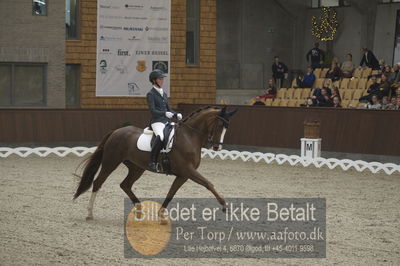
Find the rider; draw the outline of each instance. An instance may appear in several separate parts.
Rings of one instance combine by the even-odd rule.
[[[169,122],[171,118],[175,116],[178,120],[182,120],[182,114],[176,112],[171,109],[168,104],[168,99],[166,94],[163,90],[162,86],[164,81],[165,74],[160,69],[155,69],[150,73],[149,78],[150,82],[152,83],[153,87],[147,94],[147,101],[149,109],[151,113],[151,126],[156,136],[155,141],[153,145],[150,157],[149,170],[156,172],[158,171],[157,166],[158,156],[162,147],[162,143],[164,139],[163,131],[167,122]]]

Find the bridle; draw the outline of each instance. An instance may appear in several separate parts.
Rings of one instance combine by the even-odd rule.
[[[207,137],[207,144],[216,145],[220,145],[224,144],[222,142],[213,140],[214,136],[215,133],[218,129],[223,128],[227,129],[229,125],[229,121],[223,117],[219,115],[217,115],[217,118],[223,122],[222,124],[218,125],[218,123],[214,123],[214,125],[212,131],[208,134],[202,131],[183,122],[180,122],[179,125],[183,125],[187,127],[197,133],[202,136]]]

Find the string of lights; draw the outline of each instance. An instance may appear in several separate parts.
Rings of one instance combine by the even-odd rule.
[[[322,41],[329,41],[333,40],[336,34],[337,29],[339,25],[337,19],[337,14],[336,10],[329,7],[325,7],[323,8],[322,9],[322,15],[318,18],[315,16],[312,17],[312,26],[311,30],[312,34],[313,35],[317,38]]]

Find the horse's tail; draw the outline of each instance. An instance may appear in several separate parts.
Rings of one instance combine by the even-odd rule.
[[[112,131],[105,135],[95,151],[92,155],[82,162],[83,164],[84,162],[84,169],[79,185],[75,194],[74,195],[73,199],[75,199],[90,188],[93,182],[95,176],[101,164],[102,159],[103,155],[104,146],[110,135],[114,132]]]

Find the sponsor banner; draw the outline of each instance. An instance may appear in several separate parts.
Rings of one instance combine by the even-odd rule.
[[[155,69],[159,69],[165,72],[168,76],[164,82],[164,91],[169,95],[170,37],[170,21],[171,5],[170,0],[98,0],[97,37],[96,87],[96,96],[135,96],[144,97],[151,88],[151,85],[148,79],[150,72]]]
[[[171,258],[326,258],[326,198],[228,198],[226,209],[222,208],[214,198],[176,198],[171,201],[166,210],[161,208],[162,199],[152,199],[146,200],[134,206],[129,198],[124,200],[125,229],[124,254],[126,258],[140,257]]]

